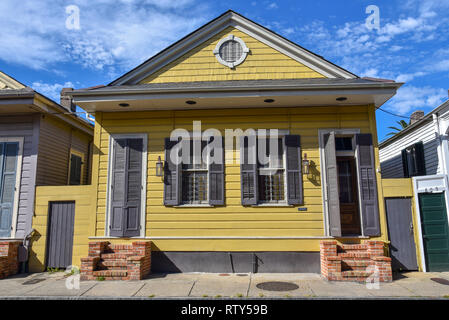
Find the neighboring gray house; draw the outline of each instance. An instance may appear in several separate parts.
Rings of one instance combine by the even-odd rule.
[[[42,185],[88,184],[90,173],[91,144],[93,135],[93,126],[82,118],[73,113],[75,107],[71,105],[69,100],[64,102],[65,107],[40,94],[0,71],[0,240],[23,239],[31,230],[35,199],[35,186]]]
[[[424,116],[423,111],[412,114],[412,122],[409,126],[390,138],[379,144],[379,152],[382,178],[412,178],[413,190],[416,212],[416,225],[421,256],[419,258],[423,266],[424,271],[449,271],[449,220],[448,216],[449,196],[449,182],[448,178],[449,170],[449,100],[448,100]],[[391,212],[391,221],[396,221],[389,227],[390,239],[396,237],[399,242],[398,246],[407,246],[406,241],[413,242],[412,236],[407,240],[408,235],[413,233],[413,224],[402,211],[404,205],[398,205]],[[400,230],[400,223],[404,224],[404,229]],[[395,200],[399,204],[402,199]],[[386,219],[390,218],[388,211]]]

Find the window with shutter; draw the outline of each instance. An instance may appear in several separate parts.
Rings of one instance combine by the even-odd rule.
[[[71,185],[78,185],[82,184],[83,177],[84,163],[84,155],[82,152],[72,149],[70,150],[69,169],[69,173],[68,184]]]
[[[303,203],[303,194],[302,185],[300,139],[298,135],[280,135],[275,138],[263,135],[255,137],[241,137],[241,183],[242,205],[262,205],[266,204],[295,205]],[[252,157],[257,161],[251,162]]]
[[[216,138],[222,140],[217,147],[221,150],[222,160],[217,163],[212,163],[211,158],[216,150],[214,148],[208,149],[208,144],[217,137],[211,137],[211,141],[189,139],[180,141],[170,141],[170,138],[166,138],[165,149],[166,164],[164,172],[164,204],[168,206],[179,205],[185,205],[189,206],[209,204],[210,205],[224,205],[224,144],[222,138]],[[171,150],[179,143],[184,144],[182,149],[189,150],[188,156],[184,155],[180,151],[179,156],[183,159],[181,163],[177,164],[170,158]],[[194,143],[200,148],[198,154],[194,153],[195,148]],[[203,153],[208,156],[203,158]]]
[[[423,142],[419,142],[402,150],[402,160],[404,175],[404,177],[410,177],[426,175],[425,160],[424,153],[424,149]]]

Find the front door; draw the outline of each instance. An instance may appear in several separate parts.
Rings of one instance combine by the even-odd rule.
[[[358,203],[355,161],[354,157],[337,157],[338,178],[339,188],[340,212],[341,229],[342,235],[348,236],[351,235],[360,235],[361,231],[359,210],[358,207]]]
[[[412,219],[412,209],[411,198],[386,198],[385,201],[387,218],[389,241],[390,239],[390,252],[392,260],[392,266],[393,270],[418,270],[416,255],[416,248],[414,239],[414,235]]]
[[[110,229],[110,236],[127,237],[140,236],[140,230],[141,197],[142,189],[142,159],[143,139],[139,138],[131,138],[127,139],[114,139],[112,164],[111,183]]]
[[[423,244],[427,271],[437,272],[444,271],[449,271],[449,228],[444,193],[419,193],[419,199]]]
[[[0,237],[11,237],[14,204],[14,200],[16,185],[17,159],[18,159],[19,143],[17,142],[0,142]]]

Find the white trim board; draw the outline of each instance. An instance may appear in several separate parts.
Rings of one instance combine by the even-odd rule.
[[[109,140],[109,154],[108,165],[106,198],[107,200],[106,208],[105,231],[105,236],[109,237],[110,214],[111,196],[111,192],[110,194],[112,179],[111,174],[113,151],[113,140],[123,138],[139,138],[143,139],[142,158],[142,180],[141,203],[141,210],[140,223],[141,227],[140,232],[140,237],[144,237],[146,230],[146,200],[147,178],[147,167],[148,153],[147,149],[148,141],[148,133],[136,133],[134,134],[111,134]]]
[[[0,137],[0,142],[18,142],[19,146],[16,164],[16,178],[14,198],[13,207],[12,221],[10,238],[15,238],[17,226],[19,203],[21,181],[22,167],[23,152],[24,142],[24,137]]]
[[[324,141],[324,135],[333,131],[338,135],[353,135],[361,133],[359,128],[349,129],[340,129],[327,128],[323,129],[318,129],[319,143],[320,165],[321,171],[321,184],[323,204],[323,218],[325,234],[328,237],[330,233],[329,226],[329,221],[327,203],[327,194],[326,185],[327,187],[325,168]],[[362,237],[363,235],[363,224],[361,212],[359,207],[359,209]],[[354,157],[356,158],[357,153],[354,147]],[[358,195],[360,192],[358,189]],[[359,205],[360,207],[360,200]]]
[[[137,67],[133,70],[110,83],[112,85],[136,84],[170,63],[219,33],[229,27],[233,27],[260,41],[317,72],[329,78],[338,78],[351,79],[357,77],[349,72],[304,49],[271,31],[234,12],[230,11],[201,27],[192,33],[148,60]]]

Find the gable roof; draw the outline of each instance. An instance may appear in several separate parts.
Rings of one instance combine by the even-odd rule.
[[[93,135],[93,125],[83,118],[53,100],[29,87],[3,72],[0,70],[0,97],[2,109],[7,112],[11,111],[12,113],[17,112],[17,106],[24,105],[26,106],[33,105],[37,108],[31,108],[27,107],[27,110],[31,110],[33,112],[37,111],[54,115],[70,125],[74,126],[91,135]]]
[[[134,85],[185,54],[202,43],[225,29],[229,27],[233,27],[264,43],[282,53],[329,78],[351,79],[358,78],[356,75],[338,66],[318,55],[281,36],[270,30],[254,22],[231,10],[229,10],[181,39],[160,52],[130,71],[108,84],[108,86],[125,85]]]
[[[429,122],[429,121],[433,121],[433,114],[437,114],[443,109],[447,107],[449,107],[449,100],[447,100],[431,111],[422,118],[410,125],[400,131],[394,135],[383,141],[379,143],[379,148],[383,148],[385,147],[394,141],[405,135],[412,132],[416,129]]]
[[[19,90],[27,88],[26,86],[12,77],[0,71],[0,90]]]

